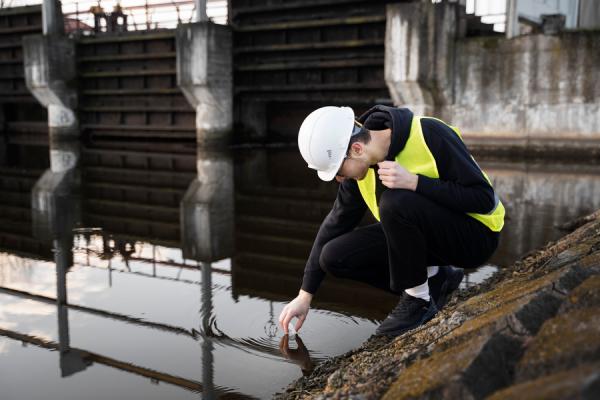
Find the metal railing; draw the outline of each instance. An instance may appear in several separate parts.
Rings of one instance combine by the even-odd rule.
[[[70,33],[75,33],[87,35],[102,32],[116,32],[164,29],[174,29],[178,24],[193,22],[196,17],[196,1],[192,0],[62,0],[62,10],[65,22],[65,32]],[[228,0],[207,0],[206,11],[208,18],[217,24],[227,24]],[[4,8],[40,4],[43,0],[1,0]]]

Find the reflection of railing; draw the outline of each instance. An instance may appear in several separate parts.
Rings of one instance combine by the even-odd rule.
[[[71,347],[70,351],[81,355],[81,357],[87,361],[94,362],[118,369],[124,371],[152,379],[156,381],[160,381],[181,387],[192,391],[203,392],[203,384],[200,382],[165,373],[148,368],[143,367],[127,362],[88,351]],[[23,333],[0,328],[0,336],[20,341],[20,342],[34,345],[43,348],[55,351],[60,350],[60,344]],[[224,389],[218,388],[217,393],[231,393]]]

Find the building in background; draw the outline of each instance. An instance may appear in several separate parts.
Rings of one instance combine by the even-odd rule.
[[[547,17],[560,15],[564,16],[564,24],[561,28],[570,30],[575,29],[595,29],[600,28],[600,2],[592,0],[509,0],[507,6],[507,37],[513,37],[542,30],[544,25],[553,21]]]

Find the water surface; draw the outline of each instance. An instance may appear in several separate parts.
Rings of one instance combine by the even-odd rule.
[[[304,164],[295,148],[247,149],[224,154],[203,155],[188,147],[139,146],[124,149],[124,144],[104,143],[81,148],[81,187],[52,220],[31,210],[31,187],[49,165],[42,149],[22,148],[0,171],[0,192],[0,385],[3,399],[40,399],[117,398],[170,399],[232,397],[267,398],[323,359],[346,352],[366,340],[396,301],[393,296],[357,283],[328,278],[317,295],[298,341],[290,340],[288,349],[276,320],[285,303],[295,296],[300,286],[304,263],[319,225],[335,198],[336,184],[322,183]],[[563,234],[556,226],[600,207],[600,168],[594,166],[480,160],[506,205],[508,217],[498,250],[486,265],[469,272],[463,286],[477,283],[531,250]],[[186,191],[196,176],[198,167],[220,188],[202,208],[182,208]],[[208,251],[213,256],[208,260],[200,256]]]

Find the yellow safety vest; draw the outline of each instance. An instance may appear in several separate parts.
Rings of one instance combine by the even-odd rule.
[[[424,139],[421,123],[421,117],[413,117],[408,139],[405,146],[400,153],[398,153],[394,160],[411,173],[438,179],[439,175],[436,162]],[[362,197],[376,219],[380,220],[378,204],[376,197],[376,191],[375,187],[376,183],[374,170],[370,168],[365,178],[361,180],[357,181]],[[495,205],[492,211],[486,214],[468,213],[466,214],[481,222],[494,232],[498,232],[502,230],[504,224],[505,208],[499,199],[495,194]],[[458,129],[452,126],[448,125],[458,136],[462,140],[461,134]],[[486,173],[482,171],[485,178],[491,186],[491,183]]]

